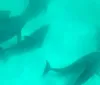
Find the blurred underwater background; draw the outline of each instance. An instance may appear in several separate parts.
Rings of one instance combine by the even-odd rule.
[[[65,71],[64,75],[62,76],[57,73],[53,71],[48,72],[44,77],[43,75],[46,65],[46,60],[50,63],[51,67],[56,68],[62,68],[67,67],[71,65],[76,61],[86,55],[96,51],[99,51],[99,46],[100,39],[99,41],[100,23],[100,1],[98,0],[0,0],[0,54],[0,85],[99,85],[100,83],[100,75],[96,72],[92,73],[95,75],[91,76],[87,79],[82,78],[87,81],[86,82],[78,84],[73,83],[78,75],[75,73],[77,68],[82,69],[83,64],[79,67],[77,66],[72,68],[73,72],[72,74],[67,73],[67,76]],[[92,65],[98,70],[99,69],[94,66],[95,60],[91,66],[91,67],[89,71],[85,70],[86,71],[82,70],[83,74],[86,75],[89,74],[84,72],[91,72]],[[90,57],[87,59],[91,61],[91,58]],[[16,37],[17,33],[18,35],[18,40]],[[48,71],[49,67],[45,69]],[[18,28],[20,30],[15,30]],[[4,61],[6,60],[6,62],[2,62]],[[81,75],[80,73],[79,76]],[[82,81],[77,81],[80,82]]]

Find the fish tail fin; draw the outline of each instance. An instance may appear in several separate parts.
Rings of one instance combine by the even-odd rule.
[[[43,74],[44,77],[51,69],[51,67],[48,61],[46,59],[46,64]]]

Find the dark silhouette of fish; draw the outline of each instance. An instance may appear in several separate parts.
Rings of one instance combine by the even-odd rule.
[[[0,11],[0,44],[10,39],[15,36],[17,36],[18,42],[20,42],[21,38],[21,31],[25,24],[34,17],[38,16],[44,9],[46,11],[49,1],[48,3],[49,0],[29,0],[29,3],[26,9],[25,10],[21,15],[15,16],[10,17],[10,11]]]
[[[43,75],[44,76],[51,70],[58,73],[60,77],[61,76],[65,76],[64,77],[68,76],[68,74],[74,74],[73,78],[74,77],[73,79],[72,77],[71,83],[70,81],[68,85],[83,85],[87,80],[88,82],[88,78],[89,79],[95,75],[95,74],[98,75],[100,71],[100,52],[93,52],[89,54],[84,56],[70,65],[66,67],[62,68],[52,68],[49,63],[50,62],[46,61],[46,65]]]
[[[38,48],[41,48],[47,33],[48,33],[49,25],[48,23],[47,25],[45,25],[41,27],[34,32],[29,36],[25,36],[24,40],[22,40],[18,43],[8,48],[4,49],[1,48],[0,51],[1,55],[0,56],[1,56],[1,60],[7,61],[9,58],[10,57],[16,55],[14,56],[19,55],[20,55],[29,51],[34,50]]]

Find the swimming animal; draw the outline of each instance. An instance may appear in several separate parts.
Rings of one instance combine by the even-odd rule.
[[[9,58],[10,57],[16,55],[14,56],[19,55],[20,55],[32,50],[34,50],[38,48],[41,48],[44,41],[47,33],[48,33],[49,25],[49,24],[45,25],[44,25],[38,29],[29,36],[25,36],[25,38],[18,43],[14,45],[11,46],[11,47],[4,49],[0,48],[0,51],[1,55],[0,53],[1,58],[0,56],[1,60],[7,61]]]
[[[95,74],[98,75],[100,71],[100,52],[93,52],[89,54],[84,56],[76,61],[70,65],[66,67],[62,68],[52,68],[49,63],[50,62],[46,61],[46,65],[43,75],[44,76],[51,70],[58,73],[59,76],[64,76],[65,77],[69,75],[69,74],[73,74],[72,75],[74,74],[73,78],[72,77],[71,83],[70,81],[68,85],[82,85],[89,79],[95,75]]]
[[[44,9],[46,11],[48,4],[49,0],[29,0],[29,3],[27,7],[22,13],[21,15],[15,16],[10,17],[10,15],[11,11],[5,11],[1,10],[0,13],[0,44],[1,44],[6,41],[10,39],[15,36],[17,36],[17,41],[20,42],[21,40],[21,31],[25,24],[34,17],[38,16]]]

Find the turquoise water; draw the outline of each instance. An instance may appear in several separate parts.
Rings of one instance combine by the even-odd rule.
[[[23,54],[16,56],[11,57],[6,64],[0,63],[0,85],[65,85],[69,85],[69,81],[73,82],[74,81],[73,74],[72,75],[68,75],[68,77],[61,77],[57,75],[57,74],[53,72],[49,72],[45,77],[42,76],[45,66],[45,61],[48,60],[51,66],[54,67],[59,68],[64,67],[69,65],[81,57],[96,50],[97,43],[96,34],[96,26],[99,26],[99,17],[100,19],[99,12],[99,6],[100,2],[96,0],[90,0],[92,1],[86,0],[51,0],[49,4],[48,5],[47,11],[42,13],[28,22],[27,23],[23,28],[22,33],[22,38],[24,38],[24,36],[27,36],[34,31],[40,27],[46,24],[50,24],[50,28],[42,46],[42,47],[35,50],[32,50]],[[27,6],[28,0],[0,0],[0,10],[10,10],[11,12],[11,16],[15,16],[20,15]],[[100,79],[98,75],[96,75],[92,77],[83,85],[98,85],[100,84],[99,79]],[[2,44],[2,47],[6,48],[11,46],[11,45],[16,43],[16,37],[14,37],[14,38]]]

